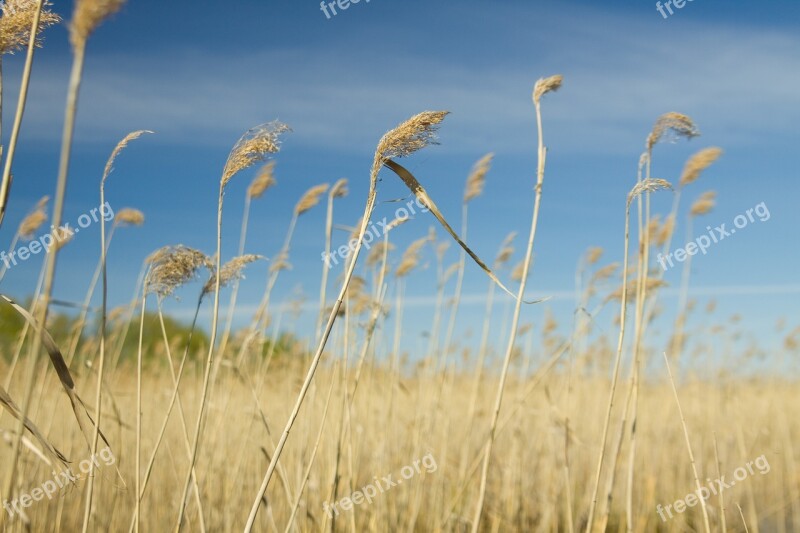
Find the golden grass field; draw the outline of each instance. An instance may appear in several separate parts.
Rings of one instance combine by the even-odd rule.
[[[715,192],[698,190],[704,173],[723,153],[713,146],[691,155],[680,175],[666,180],[650,176],[664,138],[691,139],[700,133],[691,117],[672,111],[657,117],[618,209],[624,257],[607,259],[600,248],[591,248],[577,261],[575,313],[571,323],[557,323],[546,302],[525,302],[538,229],[554,222],[538,218],[546,175],[547,102],[567,80],[557,75],[540,78],[531,88],[537,128],[537,164],[530,190],[531,224],[499,244],[495,258],[481,257],[466,244],[468,209],[491,177],[492,154],[484,155],[454,193],[463,199],[461,218],[446,218],[418,178],[401,161],[434,144],[447,111],[424,111],[405,120],[378,140],[368,177],[314,186],[297,200],[286,236],[248,225],[249,208],[275,185],[274,166],[287,125],[274,121],[249,129],[233,147],[209,193],[218,197],[216,216],[216,247],[210,254],[168,243],[144,259],[136,294],[128,305],[109,309],[106,255],[123,252],[111,245],[116,228],[143,224],[142,212],[127,208],[101,224],[96,271],[78,311],[64,316],[54,310],[56,258],[70,238],[51,237],[37,286],[27,288],[27,303],[3,297],[0,384],[0,522],[4,531],[587,531],[800,531],[800,426],[792,408],[800,401],[795,381],[779,377],[797,352],[800,329],[779,325],[784,347],[766,357],[773,372],[752,372],[764,350],[740,341],[741,323],[691,299],[689,261],[681,273],[675,321],[662,320],[664,272],[656,266],[655,255],[671,250],[674,233],[715,208]],[[366,194],[362,220],[353,227],[347,258],[308,283],[321,297],[312,304],[316,334],[293,329],[295,302],[279,302],[273,293],[290,265],[295,226],[310,210],[325,211],[325,252],[337,250],[332,221],[360,215],[335,211],[338,199],[351,193]],[[73,58],[56,192],[35,205],[19,226],[9,250],[64,221],[64,204],[85,53],[93,31],[124,4],[124,0],[78,0],[68,27]],[[12,186],[11,169],[37,35],[59,20],[44,2],[7,0],[0,16],[0,49],[26,54],[22,88],[4,150],[0,219],[2,224]],[[394,219],[367,248],[380,179],[400,179],[435,228],[402,251],[395,250],[393,234],[408,218]],[[245,245],[248,229],[284,246],[259,252],[271,256],[264,294],[245,328],[232,328],[243,269],[262,258]],[[404,325],[406,298],[419,276],[434,277],[438,288],[425,351],[411,355],[402,341],[420,335]],[[483,271],[488,287],[475,348],[455,335],[465,270]],[[226,261],[220,256],[229,182],[249,179],[237,256]],[[181,303],[196,319],[188,326],[162,314],[162,304],[181,288],[199,286],[199,297]],[[102,206],[117,157],[149,131],[134,131],[118,142],[96,184]],[[654,213],[651,196],[671,194],[671,211]],[[677,218],[687,194],[694,198],[685,221]],[[460,255],[456,263],[444,264],[449,245]],[[669,328],[666,344],[651,332]],[[422,269],[427,256],[436,258],[434,268]]]

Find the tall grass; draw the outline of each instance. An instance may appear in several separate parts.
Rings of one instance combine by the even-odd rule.
[[[462,194],[454,194],[461,216],[458,233],[414,173],[397,162],[434,144],[447,112],[428,111],[412,116],[378,140],[367,179],[313,185],[287,210],[288,228],[276,245],[274,228],[250,227],[254,201],[276,185],[274,159],[287,126],[275,121],[249,130],[234,145],[213,188],[204,190],[217,201],[214,248],[207,253],[182,245],[165,245],[144,260],[131,303],[109,311],[110,290],[130,290],[109,271],[109,258],[128,251],[110,244],[118,227],[142,224],[144,215],[135,209],[119,210],[109,229],[104,220],[86,294],[73,315],[52,312],[59,243],[46,255],[28,310],[4,296],[2,332],[12,329],[0,360],[5,386],[0,391],[0,421],[0,463],[3,467],[2,499],[10,502],[0,521],[6,531],[342,531],[584,531],[793,530],[800,524],[799,423],[786,413],[800,398],[785,365],[800,350],[800,326],[780,324],[781,347],[771,347],[782,371],[758,375],[760,349],[742,341],[738,319],[713,323],[711,303],[695,329],[689,324],[691,262],[684,262],[674,317],[658,318],[666,273],[652,270],[655,251],[668,252],[679,228],[691,240],[694,221],[716,207],[714,192],[703,193],[683,217],[679,199],[722,154],[719,148],[704,148],[690,157],[679,175],[670,210],[660,214],[651,193],[672,187],[668,180],[652,178],[654,146],[673,135],[691,139],[700,133],[690,117],[673,111],[658,117],[646,141],[635,185],[626,196],[622,263],[598,264],[603,251],[595,246],[580,258],[575,274],[574,320],[565,330],[548,304],[524,307],[539,229],[559,221],[540,220],[546,162],[541,99],[562,86],[561,75],[540,79],[532,90],[537,132],[537,162],[530,227],[522,257],[515,257],[513,228],[498,228],[497,206],[472,204],[481,194],[494,156],[490,153],[477,160]],[[42,30],[57,21],[45,0],[7,1],[0,17],[0,54],[26,48],[20,93],[0,183],[0,224],[6,209],[34,55]],[[123,6],[123,0],[77,0],[69,29],[72,57],[52,215],[55,232],[63,223],[73,138],[88,41],[97,26]],[[289,260],[298,224],[319,217],[321,230],[302,245],[318,247],[327,258],[336,247],[338,219],[356,219],[341,201],[351,187],[366,193],[363,213],[350,238],[349,255],[340,270],[323,261],[312,304],[285,289],[295,280]],[[763,454],[771,467],[663,522],[655,509],[701,487],[703,478],[723,475]],[[397,218],[372,235],[382,179],[397,177],[426,212],[416,219]],[[224,263],[225,195],[233,178],[253,171],[244,199],[236,256]],[[73,484],[27,506],[23,497],[50,475],[102,453],[102,443],[114,454],[115,463],[91,464]],[[201,283],[187,307],[193,320],[176,337],[169,332],[166,300]],[[21,220],[8,249],[34,237],[48,220],[46,197]],[[500,246],[490,269],[466,238],[488,220]],[[263,291],[252,295],[241,272],[274,246]],[[140,129],[117,143],[100,179],[100,205],[106,202],[106,182],[122,149],[146,131]],[[481,301],[466,297],[473,262],[490,280]],[[258,304],[247,328],[235,329],[244,290]],[[203,306],[211,300],[208,341],[197,348]],[[367,488],[391,473],[399,483],[367,497]],[[50,366],[39,364],[41,347],[46,349],[61,387],[52,387]],[[146,331],[147,307],[155,298],[156,330]],[[231,287],[226,317],[220,317],[222,290]],[[423,291],[436,303],[423,311],[416,297]],[[677,405],[678,419],[663,418],[664,405]],[[435,220],[448,235],[441,241],[428,223]],[[76,391],[93,390],[92,406],[85,404]],[[607,317],[606,306],[619,302],[619,317]],[[509,275],[518,285],[512,293],[500,279]],[[329,302],[331,279],[339,284],[338,296]],[[663,354],[666,367],[647,364]],[[416,461],[417,470],[410,476],[401,473]],[[412,325],[422,322],[426,331],[418,336]],[[436,462],[419,469],[423,456]],[[0,63],[0,114],[2,110],[2,67]],[[466,315],[468,302],[480,315]]]

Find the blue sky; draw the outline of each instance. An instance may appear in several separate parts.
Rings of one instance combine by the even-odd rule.
[[[570,318],[575,267],[586,247],[601,246],[607,251],[601,263],[621,260],[625,196],[635,182],[637,161],[654,120],[665,111],[680,111],[694,118],[703,135],[688,142],[657,145],[652,175],[676,182],[686,158],[703,147],[721,146],[725,156],[687,191],[685,206],[707,189],[718,191],[718,207],[703,220],[714,227],[765,201],[771,220],[752,225],[693,260],[692,291],[701,302],[713,297],[719,301],[718,318],[740,313],[744,329],[755,332],[766,345],[778,342],[773,323],[780,317],[796,318],[800,282],[797,278],[797,133],[800,120],[800,3],[785,1],[732,3],[720,0],[694,0],[665,20],[650,1],[587,2],[567,1],[443,2],[364,0],[328,20],[317,2],[308,0],[205,2],[132,0],[90,39],[64,220],[71,221],[98,204],[98,181],[111,148],[129,131],[145,128],[157,132],[133,143],[120,158],[106,188],[111,206],[141,208],[148,220],[143,228],[120,230],[110,251],[111,305],[129,300],[144,256],[161,245],[182,243],[213,253],[218,179],[230,147],[247,128],[277,118],[293,126],[276,161],[278,185],[253,205],[247,251],[274,257],[281,244],[294,203],[308,187],[347,176],[351,195],[336,203],[336,224],[353,225],[362,212],[373,149],[383,133],[411,115],[430,108],[451,110],[440,132],[441,143],[405,161],[451,221],[458,224],[464,180],[473,162],[490,150],[497,155],[483,196],[471,203],[469,243],[489,260],[510,230],[527,231],[532,206],[536,135],[531,89],[538,77],[563,73],[564,87],[544,100],[545,142],[550,150],[530,294],[554,296],[547,305],[562,321]],[[49,29],[35,63],[28,107],[15,166],[11,205],[0,239],[8,244],[18,223],[40,196],[53,193],[70,57],[66,29]],[[287,298],[300,285],[313,305],[318,291],[324,208],[301,217],[292,249],[293,270],[283,274],[277,298]],[[81,233],[60,255],[55,297],[66,300],[81,300],[98,256],[99,230],[94,226]],[[231,258],[237,246],[244,192],[253,174],[237,175],[226,196],[223,255]],[[416,274],[417,287],[408,291],[416,310],[407,320],[421,332],[429,324],[436,263],[428,252],[428,268]],[[466,305],[459,316],[461,332],[479,329],[486,279],[471,267],[465,281]],[[21,298],[33,291],[41,256],[9,271],[1,289]],[[3,59],[5,133],[9,131],[23,57],[17,54]],[[263,289],[267,266],[263,263],[248,271],[238,323],[244,322]],[[399,252],[436,222],[422,214],[394,234]],[[409,195],[392,175],[385,175],[378,198],[383,202]],[[523,320],[541,324],[544,305],[526,309]],[[671,195],[662,192],[654,203],[657,212],[668,212]],[[661,302],[668,317],[677,303],[669,289]],[[375,217],[391,216],[396,204],[381,203]],[[57,2],[56,10],[68,20],[72,3]],[[171,312],[188,315],[187,305],[171,303]],[[666,277],[677,288],[679,268]],[[445,264],[458,259],[452,246]],[[513,262],[521,259],[524,234]]]

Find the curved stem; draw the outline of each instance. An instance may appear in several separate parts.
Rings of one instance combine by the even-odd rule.
[[[6,209],[12,180],[11,173],[11,168],[24,112],[31,73],[36,41],[42,8],[45,0],[38,0],[31,27],[22,77],[16,112],[8,147],[0,188],[0,227],[2,224]],[[2,79],[0,70],[0,119],[2,116]]]
[[[78,99],[85,54],[85,42],[74,49],[74,55],[68,91],[63,134],[53,214],[53,225],[58,230],[62,223],[64,202]],[[10,494],[14,481],[24,428],[23,421],[29,412],[36,375],[36,366],[41,346],[41,336],[35,335],[31,346],[28,378],[21,416],[16,428],[16,436],[12,450],[10,464],[1,494]],[[46,324],[49,304],[52,294],[59,246],[55,245],[47,252],[43,290],[43,301],[40,306],[36,323]]]
[[[293,409],[278,443],[250,512],[245,528],[245,533],[252,531],[262,498],[266,492],[270,481],[294,423],[299,413],[320,361],[326,344],[331,332],[354,272],[355,268],[363,243],[363,239],[375,204],[376,192],[375,186],[376,180],[373,176],[370,184],[370,188],[363,218],[361,230],[340,290],[339,296],[333,306],[312,362]]]
[[[514,349],[524,294],[531,265],[534,242],[537,228],[542,192],[546,155],[546,149],[543,142],[543,133],[540,102],[535,101],[538,136],[538,163],[533,214],[521,280],[513,314],[510,333],[496,396],[490,428],[489,439],[485,448],[478,500],[472,524],[472,532],[477,533],[479,529],[486,492],[491,455],[496,433],[509,368]]]

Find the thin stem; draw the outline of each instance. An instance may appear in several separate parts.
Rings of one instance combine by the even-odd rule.
[[[0,225],[1,227],[5,214],[12,180],[11,169],[22,120],[24,113],[33,60],[42,8],[45,0],[38,0],[31,25],[29,39],[18,99],[16,112],[8,147],[0,188]],[[0,139],[2,130],[2,66],[0,62]]]
[[[57,229],[61,226],[75,121],[80,84],[85,54],[85,43],[74,48],[74,55],[68,91],[60,159],[53,214],[53,225]],[[23,404],[22,415],[16,425],[16,435],[2,494],[10,494],[13,486],[24,428],[23,422],[29,412],[36,375],[35,370],[41,346],[41,337],[37,334],[33,340],[31,351],[30,371]],[[47,252],[43,292],[43,301],[39,309],[37,323],[46,324],[48,309],[52,293],[59,246],[55,245]],[[0,525],[5,518],[2,514]]]
[[[472,532],[477,533],[479,529],[486,492],[491,455],[494,442],[509,368],[514,349],[524,294],[530,269],[541,201],[546,155],[546,149],[544,145],[540,101],[534,100],[536,113],[538,136],[538,165],[533,214],[526,253],[523,266],[522,276],[513,314],[510,333],[496,396],[492,419],[490,427],[489,438],[485,451],[478,499],[472,524]]]
[[[107,311],[107,274],[106,223],[104,218],[100,226],[101,238],[101,268],[102,290],[100,331],[99,362],[96,394],[95,399],[95,428],[92,440],[91,453],[92,459],[96,456],[99,437],[99,428],[101,419],[102,389],[105,367],[105,350]],[[94,481],[94,461],[92,461],[88,475],[86,502],[83,521],[82,532],[86,533],[88,529],[93,497]],[[100,206],[105,205],[105,178],[102,178],[100,188]]]
[[[334,325],[354,272],[358,257],[361,251],[364,236],[375,204],[376,193],[375,186],[376,180],[373,176],[370,184],[370,188],[363,218],[361,230],[346,273],[339,296],[334,304],[324,330],[320,338],[319,344],[291,414],[288,420],[269,465],[263,481],[250,512],[245,528],[245,533],[252,531],[261,503],[262,498],[266,492],[270,481],[294,423],[299,413],[320,361],[326,344]]]
[[[192,479],[192,472],[196,464],[200,443],[203,422],[206,406],[208,402],[214,361],[215,345],[217,334],[217,327],[219,315],[219,300],[221,281],[220,271],[221,265],[222,221],[224,193],[224,186],[221,181],[219,190],[217,220],[216,261],[216,269],[214,295],[214,302],[212,316],[211,337],[209,343],[209,349],[204,372],[204,381],[202,391],[189,468],[183,488],[179,513],[175,531],[179,531],[181,527]]]
[[[630,220],[630,202],[627,203],[625,217],[625,237],[622,280],[623,284],[621,298],[620,329],[613,371],[611,387],[603,429],[600,452],[595,476],[593,494],[585,533],[591,533],[596,509],[601,475],[604,459],[611,416],[621,363],[627,311],[628,281],[628,267]]]
[[[698,491],[698,496],[703,514],[704,525],[706,533],[710,533],[710,528],[708,515],[705,500],[700,494],[702,486],[699,480],[696,464],[692,449],[687,427],[675,384],[666,352],[663,352],[664,359],[680,418],[683,430],[694,478]]]

